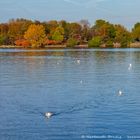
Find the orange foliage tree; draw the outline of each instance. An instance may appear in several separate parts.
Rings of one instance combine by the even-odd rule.
[[[32,21],[24,19],[20,19],[14,20],[15,19],[11,20],[10,20],[8,24],[8,29],[9,27],[8,32],[9,39],[11,44],[13,44],[15,40],[17,40],[22,39],[25,32],[25,30],[26,32],[28,28],[32,23]]]
[[[39,47],[43,45],[46,38],[45,29],[43,25],[38,25],[32,24],[32,26],[31,24],[26,32],[25,31],[24,37],[28,42],[29,40],[29,44],[30,43],[32,47]]]

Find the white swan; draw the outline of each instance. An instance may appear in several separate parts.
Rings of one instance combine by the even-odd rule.
[[[118,95],[121,96],[122,96],[123,92],[120,90],[119,89]]]
[[[77,60],[77,63],[80,64],[80,60]]]
[[[45,117],[49,119],[50,118],[52,117],[53,113],[51,112],[46,112],[45,115]]]
[[[131,70],[132,66],[132,64],[130,62],[128,69],[129,70]]]

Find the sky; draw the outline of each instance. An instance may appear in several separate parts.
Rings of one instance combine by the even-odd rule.
[[[84,19],[88,20],[92,26],[94,24],[95,20],[100,19],[104,19],[112,23],[119,24],[121,24],[130,29],[132,28],[135,23],[140,21],[140,0],[0,0],[0,22],[6,22],[10,19],[15,18],[25,18],[35,20],[45,21],[54,20],[66,20],[72,22],[77,22]]]

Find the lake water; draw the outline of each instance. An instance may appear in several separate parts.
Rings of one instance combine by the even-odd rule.
[[[132,139],[140,139],[140,49],[114,49],[68,50],[24,50],[0,49],[0,140],[70,140],[93,139],[97,139],[98,136],[101,139],[118,139],[122,137],[123,140],[131,138]],[[55,114],[49,119],[45,118],[44,113],[49,111]],[[122,90],[122,96],[119,95],[119,90]],[[132,64],[132,68],[128,69],[130,63]]]

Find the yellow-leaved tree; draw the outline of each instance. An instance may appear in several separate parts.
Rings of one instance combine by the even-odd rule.
[[[29,42],[33,48],[36,48],[42,46],[44,42],[46,37],[45,30],[44,26],[42,25],[38,25],[32,24],[32,26],[31,24],[26,32],[25,31],[24,37],[28,42],[29,40]]]

